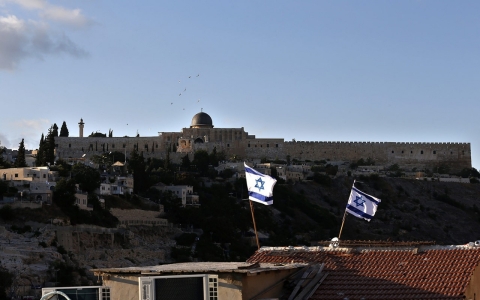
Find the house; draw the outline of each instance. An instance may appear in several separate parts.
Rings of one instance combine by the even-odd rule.
[[[341,241],[340,244],[332,243],[327,245],[311,247],[262,247],[246,261],[252,263],[291,264],[289,263],[324,264],[323,275],[317,287],[309,299],[400,299],[404,300],[415,299],[480,299],[480,241],[463,245],[441,246],[426,242],[361,242]]]
[[[178,198],[181,199],[182,206],[196,206],[200,205],[199,198],[199,196],[193,192],[193,186],[181,185],[171,185],[169,186],[162,183],[159,183],[153,186],[153,187],[157,189],[162,192],[169,191]]]
[[[300,263],[279,265],[271,264],[255,264],[243,262],[193,262],[151,266],[120,268],[92,269],[91,271],[102,280],[102,286],[110,288],[110,296],[112,300],[163,299],[226,299],[233,300],[278,298],[282,293],[284,280],[297,272],[307,265]]]
[[[128,177],[122,176],[118,176],[120,177],[116,177],[113,183],[104,182],[102,183],[101,184],[99,189],[100,195],[123,195],[128,193],[131,194],[133,193],[133,177],[129,176]]]
[[[20,198],[27,201],[39,201],[52,202],[52,194],[56,183],[54,182],[57,172],[53,172],[49,170],[49,167],[26,167],[24,168],[16,168],[0,169],[0,180],[8,181],[10,185],[18,188],[21,194]]]

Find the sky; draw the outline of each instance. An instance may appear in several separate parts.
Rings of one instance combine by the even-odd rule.
[[[480,82],[480,1],[409,0],[401,1],[284,1],[280,0],[244,1],[185,1],[39,0],[0,0],[0,144],[15,150],[23,138],[27,149],[36,149],[41,138],[55,122],[59,128],[65,120],[71,136],[79,136],[78,123],[83,117],[85,134],[113,131],[113,136],[156,136],[160,132],[177,132],[190,125],[192,117],[202,110],[210,115],[216,128],[240,128],[260,138],[283,138],[287,141],[456,142],[471,143],[473,167],[480,169],[480,136],[478,129]]]

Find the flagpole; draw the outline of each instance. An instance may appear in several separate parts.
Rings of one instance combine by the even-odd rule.
[[[254,227],[255,237],[256,235],[257,250],[261,249],[260,248],[259,239],[258,240],[258,235],[256,227],[256,224],[254,216],[254,211],[253,202],[249,199],[251,211],[252,217]]]
[[[346,217],[347,210],[345,208],[345,211],[343,217],[341,226],[338,238],[340,240],[341,235],[343,228]],[[356,181],[355,179],[352,185],[352,189],[353,188]]]

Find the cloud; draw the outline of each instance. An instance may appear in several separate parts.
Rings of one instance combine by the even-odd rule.
[[[64,53],[79,58],[87,57],[88,53],[73,42],[64,33],[58,34],[49,29],[48,24],[31,21],[27,22],[19,19],[16,16],[11,15],[4,17],[0,17],[0,69],[14,70],[22,60],[28,57],[36,57],[43,60],[44,55]]]
[[[85,17],[82,13],[80,9],[76,9],[70,10],[60,7],[49,7],[39,14],[43,17],[50,20],[55,21],[69,25],[75,27],[84,27],[89,25],[93,23],[93,22]]]
[[[62,28],[62,25],[72,28],[82,28],[94,24],[91,20],[85,17],[80,9],[67,9],[63,7],[52,5],[43,0],[0,0],[0,7],[3,7],[2,11],[8,11],[8,4],[15,3],[22,9],[35,12],[38,12],[38,20],[34,20],[30,19],[26,20],[18,17],[18,14],[7,14],[3,16],[0,13],[0,69],[13,70],[17,69],[19,64],[25,59],[33,57],[43,60],[46,55],[66,54],[78,58],[84,58],[89,56],[88,52],[71,40]],[[54,31],[52,22],[57,23]]]
[[[48,119],[37,119],[35,120],[19,120],[12,123],[8,126],[15,135],[15,138],[10,141],[8,146],[5,144],[4,146],[14,149],[18,148],[18,145],[22,138],[24,139],[25,143],[25,147],[28,149],[34,149],[38,148],[38,144],[40,140],[41,133],[47,134],[48,130],[52,124]]]

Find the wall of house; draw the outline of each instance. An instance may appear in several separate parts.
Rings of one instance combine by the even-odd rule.
[[[475,300],[480,299],[480,263],[475,269],[473,273],[470,278],[470,281],[466,288],[465,295],[464,293],[465,299],[470,299]]]
[[[279,282],[295,272],[298,269],[291,269],[289,270],[278,270],[267,272],[263,272],[255,276],[245,276],[243,279],[243,292],[242,299],[251,299],[256,296],[261,299],[276,298],[280,297],[282,292],[283,284]],[[271,289],[259,295],[258,294],[264,291],[268,288],[276,284],[276,283],[280,283]]]
[[[103,276],[103,286],[107,286],[110,287],[111,295],[111,300],[139,300],[139,285],[138,276],[124,275],[116,275],[114,276]]]

